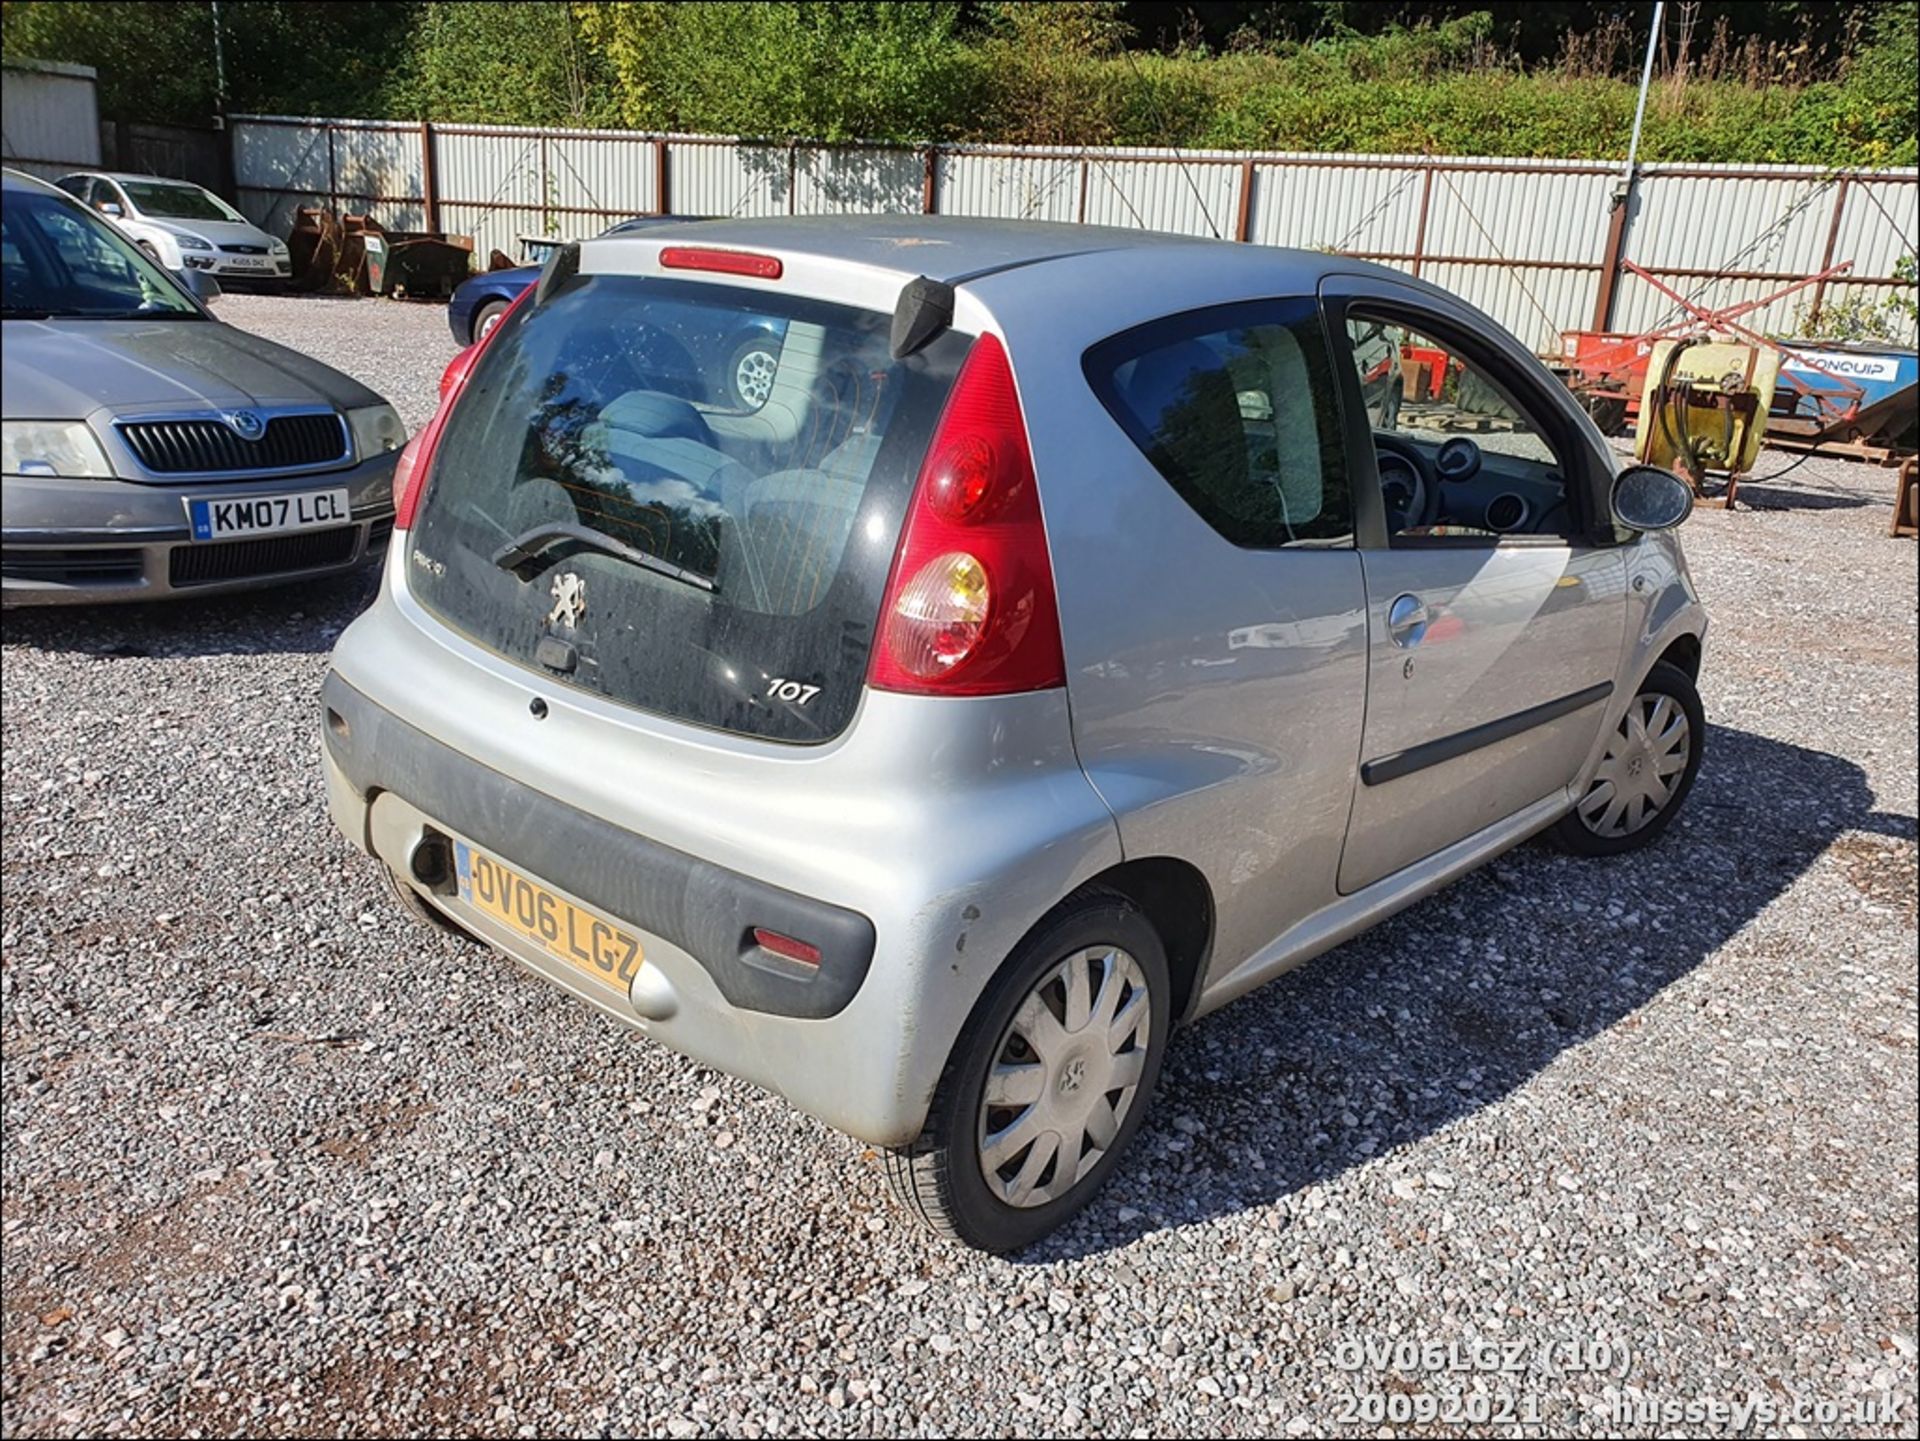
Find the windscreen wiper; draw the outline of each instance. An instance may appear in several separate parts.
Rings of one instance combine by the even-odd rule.
[[[711,593],[717,591],[715,578],[679,567],[595,529],[575,523],[551,522],[533,527],[498,549],[491,558],[494,564],[526,582],[557,561],[580,550],[594,550],[629,562],[649,571]]]

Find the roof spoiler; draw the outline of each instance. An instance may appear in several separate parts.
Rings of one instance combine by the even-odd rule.
[[[922,275],[907,283],[900,294],[891,324],[890,347],[892,358],[898,361],[914,354],[951,325],[954,316],[955,292],[952,284],[934,280]]]
[[[558,248],[547,261],[536,284],[532,305],[536,308],[548,302],[558,290],[579,272],[581,255],[579,241],[572,241]]]

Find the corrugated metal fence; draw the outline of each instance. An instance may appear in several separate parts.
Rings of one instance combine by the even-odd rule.
[[[99,167],[101,157],[95,71],[90,67],[51,62],[9,59],[4,63],[4,79],[0,86],[0,156],[5,165],[48,179],[57,179],[73,170]]]
[[[1107,224],[1336,251],[1409,270],[1472,300],[1545,353],[1567,328],[1644,330],[1678,315],[1674,303],[1620,265],[1629,259],[1707,306],[1735,305],[1850,259],[1851,272],[1755,312],[1745,323],[1779,332],[1810,304],[1887,295],[1920,230],[1920,171],[1832,172],[1798,166],[1643,166],[1625,203],[1618,205],[1620,167],[1599,162],[1162,150],[780,145],[715,137],[376,121],[237,117],[232,127],[239,206],[278,234],[302,203],[371,214],[390,229],[438,229],[475,235],[478,264],[494,249],[518,258],[518,235],[588,235],[614,220],[649,212],[713,216],[904,211]]]

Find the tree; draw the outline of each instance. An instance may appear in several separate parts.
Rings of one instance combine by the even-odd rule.
[[[776,137],[798,135],[828,139],[920,139],[947,131],[957,113],[963,113],[971,71],[957,35],[962,6],[954,3],[878,3],[872,0],[827,5],[768,0],[763,3],[585,3],[575,6],[583,34],[606,58],[618,78],[622,116],[628,125]]]
[[[550,3],[517,3],[432,3],[425,5],[412,31],[405,67],[390,90],[396,113],[409,118],[508,124],[614,125],[620,120],[613,65],[587,39],[570,6]]]

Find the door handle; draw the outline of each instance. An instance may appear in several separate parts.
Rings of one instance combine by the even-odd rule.
[[[1426,634],[1430,619],[1428,607],[1418,596],[1404,593],[1393,601],[1388,612],[1387,627],[1390,638],[1395,645],[1404,648],[1411,648],[1418,645]]]

